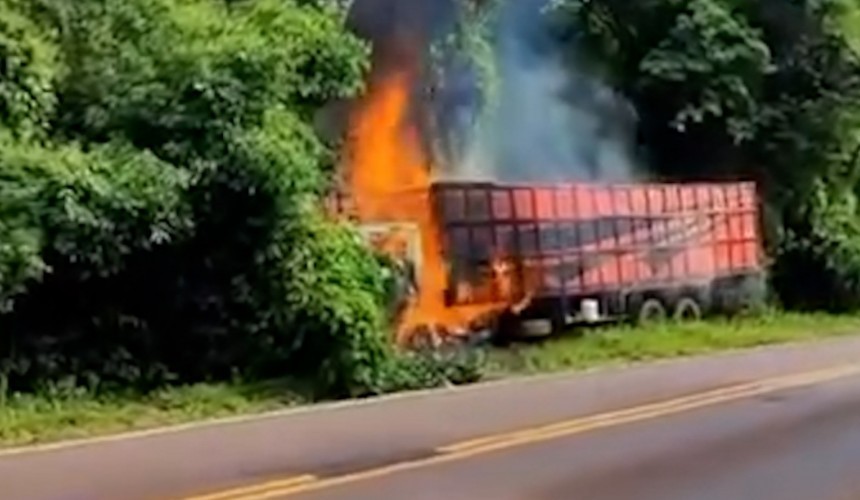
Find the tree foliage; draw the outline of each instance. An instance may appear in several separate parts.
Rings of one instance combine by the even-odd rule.
[[[43,33],[32,21],[21,13],[10,0],[1,0],[0,5],[0,59],[3,63],[0,67],[0,126],[4,126],[8,133],[21,137],[29,137],[39,132],[47,123],[56,103],[56,97],[52,91],[52,86],[57,70],[55,62],[55,47],[50,44]]]
[[[585,47],[595,67],[630,98],[640,114],[639,139],[648,152],[650,168],[656,175],[682,179],[749,178],[759,181],[765,199],[769,242],[776,261],[773,269],[777,288],[788,305],[831,304],[830,297],[839,297],[840,307],[860,307],[860,289],[856,285],[860,264],[856,257],[857,239],[858,146],[860,90],[860,61],[855,51],[858,5],[849,0],[826,0],[741,2],[734,0],[653,0],[634,2],[618,0],[554,0],[552,15],[557,19],[558,37],[580,52]],[[802,276],[831,276],[822,281],[822,290],[797,289]]]
[[[10,8],[0,11],[0,68],[0,109],[5,130],[0,137],[0,301],[0,373],[14,390],[69,378],[87,384],[119,383],[145,386],[175,379],[312,375],[323,390],[349,394],[369,390],[383,376],[392,354],[382,327],[382,287],[375,261],[348,229],[333,227],[316,214],[316,199],[325,186],[332,153],[314,134],[309,123],[314,110],[331,99],[346,97],[360,90],[367,61],[367,46],[343,29],[344,12],[334,4],[278,0],[215,1],[211,0],[2,0]]]

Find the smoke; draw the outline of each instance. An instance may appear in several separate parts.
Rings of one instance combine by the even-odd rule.
[[[634,145],[636,117],[632,107],[610,88],[588,74],[570,52],[570,47],[563,47],[553,38],[545,9],[547,0],[506,0],[501,3],[494,32],[496,65],[499,72],[499,90],[494,103],[482,113],[476,137],[455,170],[457,177],[482,178],[505,181],[533,181],[550,182],[580,180],[596,181],[629,180],[635,176]]]
[[[636,176],[634,145],[636,115],[631,106],[610,88],[589,74],[570,53],[570,47],[562,47],[552,34],[545,8],[550,0],[497,0],[490,30],[497,85],[492,95],[483,94],[476,69],[457,53],[433,62],[444,65],[438,82],[425,72],[414,88],[414,116],[434,165],[436,178],[484,180],[509,182],[606,181],[633,180]],[[375,72],[398,65],[402,57],[421,58],[420,64],[426,67],[431,44],[454,30],[459,11],[469,0],[356,0],[351,10],[349,23],[362,36],[373,42]],[[474,1],[472,6],[487,3]]]
[[[356,34],[375,43],[377,49],[397,48],[392,46],[403,36],[417,36],[428,41],[451,29],[452,23],[456,16],[460,0],[354,0],[348,13],[347,23]]]
[[[404,128],[419,129],[428,157],[433,158],[432,145],[441,132],[437,129],[431,129],[428,118],[435,113],[429,90],[428,63],[433,42],[452,32],[460,9],[465,1],[479,2],[483,0],[343,0],[343,4],[348,7],[346,24],[353,33],[370,42],[372,47],[371,70],[366,83],[368,93],[372,92],[374,87],[388,78],[405,70],[415,77],[410,93],[410,108],[407,114],[407,122],[400,125]],[[350,117],[361,112],[361,98],[345,101],[333,101],[318,112],[315,118],[318,132],[328,140],[347,139]]]

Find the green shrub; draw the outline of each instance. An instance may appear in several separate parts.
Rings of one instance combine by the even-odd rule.
[[[53,85],[58,68],[55,49],[35,24],[23,14],[18,0],[0,0],[0,87],[0,125],[8,127],[10,133],[20,137],[29,137],[41,134],[55,108],[56,100]]]
[[[382,314],[383,288],[379,269],[369,252],[354,233],[346,229],[323,222],[310,220],[307,224],[292,230],[287,236],[308,242],[304,245],[293,247],[283,263],[283,305],[276,310],[282,311],[277,322],[285,334],[282,341],[291,343],[295,351],[294,361],[301,372],[315,375],[320,392],[339,395],[354,395],[376,384],[393,352],[390,340],[387,336]]]
[[[856,194],[841,187],[829,188],[823,182],[816,182],[812,190],[813,194],[807,202],[805,210],[800,211],[797,221],[789,225],[778,253],[774,271],[774,281],[784,305],[792,308],[828,310],[838,312],[860,309],[860,220]],[[815,283],[814,293],[810,293],[808,283]]]
[[[47,148],[0,138],[0,219],[10,227],[10,234],[22,236],[4,247],[14,259],[3,259],[3,267],[18,272],[2,273],[0,291],[10,290],[25,291],[27,282],[38,283],[47,270],[65,266],[79,267],[94,275],[109,276],[123,272],[123,259],[135,252],[146,251],[171,242],[190,228],[189,214],[180,196],[187,181],[183,173],[147,154],[134,151],[127,147],[109,146],[85,153],[73,147]]]
[[[485,374],[485,355],[482,350],[463,348],[450,348],[435,351],[425,350],[398,353],[388,365],[383,377],[374,385],[369,387],[365,394],[381,394],[400,391],[439,387],[450,385],[461,385],[474,383],[482,380]]]
[[[312,112],[325,102],[350,95],[360,88],[367,48],[344,30],[342,12],[287,0],[257,0],[227,4],[205,0],[37,0],[27,14],[53,48],[57,70],[49,93],[57,107],[46,106],[42,144],[12,143],[0,153],[0,225],[9,236],[0,247],[0,297],[7,306],[0,318],[0,359],[12,391],[55,386],[132,386],[146,388],[173,381],[302,375],[315,381],[320,395],[353,395],[381,385],[396,356],[385,331],[381,273],[376,261],[351,231],[323,221],[315,208],[333,158],[311,129]]]
[[[85,153],[74,147],[50,148],[7,140],[0,142],[0,216],[18,237],[3,245],[0,290],[6,308],[0,318],[2,372],[8,375],[13,390],[44,379],[90,377],[111,371],[108,366],[134,364],[122,335],[146,331],[141,319],[123,305],[133,295],[153,290],[128,275],[130,262],[165,248],[186,237],[191,227],[188,208],[181,199],[187,176],[150,155],[119,146],[104,146]],[[99,337],[115,327],[114,337]]]

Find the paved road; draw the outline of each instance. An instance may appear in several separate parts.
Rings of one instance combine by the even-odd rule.
[[[683,414],[570,437],[560,437],[499,452],[483,454],[458,461],[327,488],[303,494],[298,486],[295,494],[283,498],[323,500],[469,500],[482,499],[505,500],[625,500],[730,500],[860,500],[860,376],[847,379],[763,396]]]
[[[421,500],[426,499],[699,499],[860,500],[860,342],[860,338],[570,376],[550,377],[364,403],[53,449],[19,451],[0,456],[0,499],[184,499],[209,495],[206,500],[323,499]]]

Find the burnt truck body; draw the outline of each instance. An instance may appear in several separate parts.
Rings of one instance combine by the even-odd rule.
[[[765,279],[757,193],[755,184],[746,182],[681,184],[601,184],[579,183],[545,185],[466,182],[437,182],[430,187],[428,195],[447,269],[447,288],[444,299],[447,307],[472,307],[482,304],[527,304],[505,318],[516,317],[520,332],[548,333],[575,323],[592,323],[629,318],[644,321],[666,316],[695,317],[710,311],[730,313],[762,299]],[[427,237],[414,227],[408,253],[421,265],[421,239]],[[371,232],[401,226],[409,221],[358,221]]]
[[[432,187],[432,196],[445,239],[445,251],[451,267],[451,284],[470,283],[465,294],[456,293],[463,286],[452,286],[448,302],[454,306],[474,301],[514,301],[530,295],[530,305],[521,313],[525,319],[550,319],[555,328],[574,322],[589,322],[626,317],[643,320],[664,314],[697,315],[709,310],[732,311],[745,306],[763,293],[764,278],[757,195],[754,183],[653,184],[609,185],[596,184],[510,185],[467,183],[440,183]],[[493,267],[508,273],[506,279],[492,281]]]

